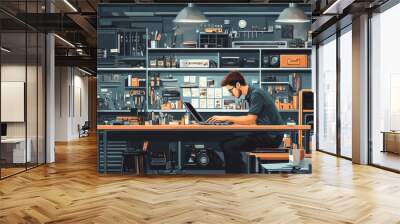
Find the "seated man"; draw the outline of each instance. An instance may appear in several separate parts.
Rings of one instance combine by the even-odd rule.
[[[236,71],[232,71],[221,81],[221,86],[228,89],[228,90],[234,97],[239,98],[243,95],[248,103],[249,105],[249,110],[248,115],[242,116],[214,116],[209,119],[211,121],[229,121],[235,124],[250,125],[250,124],[267,125],[282,125],[283,123],[282,119],[273,101],[267,92],[258,87],[248,86],[244,78],[240,72]],[[247,136],[236,137],[220,143],[224,154],[227,173],[239,173],[247,171],[244,161],[243,163],[241,152],[246,151],[251,151],[257,147],[270,148],[277,148],[281,143],[283,135],[282,133],[274,132],[276,133],[254,134]]]

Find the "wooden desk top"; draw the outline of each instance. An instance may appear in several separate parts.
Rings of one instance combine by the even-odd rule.
[[[231,132],[240,131],[289,131],[308,130],[312,129],[310,125],[198,125],[194,124],[192,125],[98,125],[96,130],[119,131],[209,131],[233,131]]]

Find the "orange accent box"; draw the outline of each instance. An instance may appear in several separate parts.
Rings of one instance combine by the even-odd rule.
[[[292,100],[293,109],[297,109],[298,107],[298,96],[296,95],[297,96],[293,96],[293,102]]]
[[[307,55],[280,55],[280,67],[285,68],[307,68],[308,66],[308,59]]]
[[[139,78],[132,78],[131,82],[131,86],[134,87],[139,87]]]

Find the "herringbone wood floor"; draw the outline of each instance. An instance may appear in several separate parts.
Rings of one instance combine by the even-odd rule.
[[[254,175],[210,176],[181,176],[139,177],[111,175],[103,176],[96,173],[96,147],[94,138],[86,138],[85,140],[57,145],[57,163],[43,166],[19,175],[0,181],[0,223],[180,223],[356,223],[400,223],[400,175],[366,166],[352,165],[349,161],[340,159],[321,153],[313,153],[314,172],[310,175]]]

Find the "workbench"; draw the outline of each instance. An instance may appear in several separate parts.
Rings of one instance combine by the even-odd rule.
[[[309,152],[309,137],[311,126],[307,125],[200,125],[195,124],[191,125],[97,125],[98,135],[98,170],[100,173],[119,172],[121,156],[122,151],[131,146],[133,141],[139,144],[145,141],[149,141],[151,146],[154,143],[169,142],[169,149],[176,148],[177,152],[177,170],[183,171],[182,163],[181,142],[185,141],[196,142],[216,142],[237,136],[266,133],[279,132],[288,132],[295,133],[302,130],[305,134],[304,144],[306,152]],[[296,134],[291,135],[293,142],[296,142]]]

